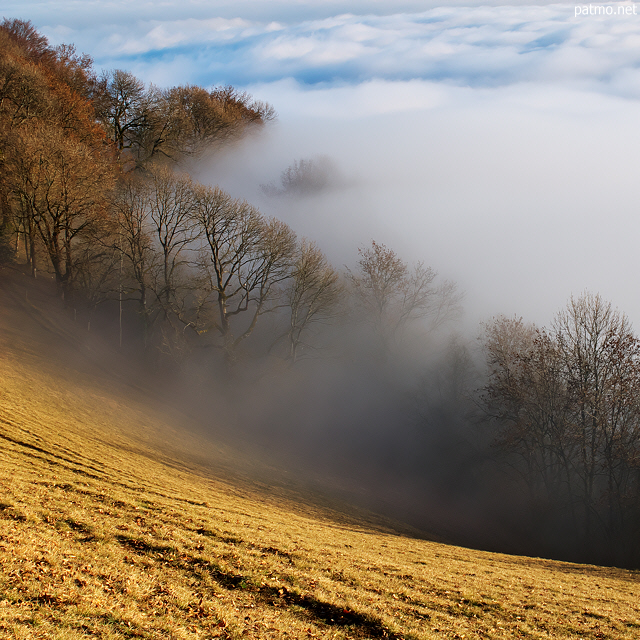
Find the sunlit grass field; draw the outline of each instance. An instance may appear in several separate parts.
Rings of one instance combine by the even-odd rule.
[[[46,308],[46,294],[32,290],[15,275],[0,275],[0,638],[185,638],[640,638],[640,573],[483,552],[402,536],[359,512],[321,506],[299,488],[265,484],[266,472],[230,448],[197,440],[189,428],[189,418],[156,403],[141,385],[131,385],[112,365],[101,365],[88,347],[79,346],[63,316]]]

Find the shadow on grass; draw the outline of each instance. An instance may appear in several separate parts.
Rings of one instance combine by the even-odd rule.
[[[319,600],[309,595],[303,595],[285,588],[278,588],[267,585],[256,585],[252,577],[226,571],[208,560],[183,553],[170,546],[156,545],[143,540],[118,534],[115,539],[124,547],[140,555],[145,555],[184,571],[192,572],[196,574],[205,572],[226,590],[243,589],[254,593],[257,599],[268,605],[275,607],[288,607],[290,612],[309,620],[310,616],[314,621],[337,627],[348,627],[353,638],[361,638],[401,640],[400,636],[387,629],[380,620],[358,613],[337,605]]]
[[[393,633],[384,626],[381,621],[333,604],[322,601],[308,595],[302,595],[284,588],[278,588],[270,586],[263,586],[258,589],[260,599],[273,606],[290,606],[295,614],[295,607],[300,608],[316,620],[330,626],[349,627],[354,638],[383,638],[393,640],[402,640],[402,636]]]

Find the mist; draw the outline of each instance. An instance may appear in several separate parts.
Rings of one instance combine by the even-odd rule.
[[[572,547],[569,526],[559,518],[535,524],[529,519],[522,492],[498,460],[479,406],[485,368],[479,340],[483,324],[500,313],[547,326],[569,298],[585,291],[598,292],[639,324],[640,308],[632,278],[638,269],[634,238],[637,231],[636,204],[639,200],[636,101],[583,88],[525,84],[492,88],[451,87],[423,81],[405,83],[373,81],[365,86],[314,89],[291,82],[251,89],[274,103],[278,91],[287,96],[278,122],[238,146],[192,167],[197,178],[259,205],[263,212],[288,222],[298,234],[316,240],[336,267],[354,269],[359,249],[374,240],[390,246],[409,263],[421,261],[437,270],[440,278],[454,280],[463,294],[463,315],[435,336],[414,333],[383,367],[365,357],[372,347],[364,341],[350,359],[333,358],[304,364],[297,372],[261,381],[240,420],[265,453],[316,486],[457,543],[512,552],[612,562],[606,545],[586,554]],[[282,173],[297,160],[330,157],[338,178],[319,192],[271,196],[260,186],[278,182]],[[452,344],[464,349],[467,360],[458,381],[448,377],[455,360]],[[326,339],[344,354],[344,336]]]
[[[296,232],[318,242],[336,265],[351,264],[358,246],[373,239],[387,244],[408,260],[423,260],[465,290],[467,329],[497,313],[516,314],[544,324],[569,296],[588,289],[599,292],[639,322],[640,306],[628,279],[638,269],[632,244],[638,224],[635,212],[639,189],[634,170],[638,163],[636,106],[640,93],[639,52],[640,24],[636,15],[576,16],[574,4],[514,2],[392,3],[382,1],[270,3],[249,0],[232,4],[223,2],[129,6],[116,2],[107,7],[56,3],[55,13],[45,5],[26,2],[4,10],[32,20],[53,43],[71,42],[94,58],[97,69],[124,68],[157,85],[197,83],[207,86],[228,83],[274,105],[279,116],[260,136],[192,168],[201,181],[219,185],[293,225]],[[293,201],[267,200],[259,185],[275,181],[294,161],[323,155],[331,158],[350,186]]]
[[[398,112],[324,117],[315,113],[325,91],[292,90],[284,102],[289,108],[276,125],[243,145],[195,167],[201,181],[219,184],[236,196],[258,204],[264,212],[287,221],[300,234],[316,240],[336,265],[352,265],[357,247],[374,239],[389,245],[407,260],[422,260],[458,284],[465,293],[465,315],[468,329],[497,313],[520,316],[545,324],[570,296],[588,289],[600,292],[635,319],[640,318],[640,305],[628,278],[638,270],[634,241],[638,224],[635,212],[640,193],[635,173],[640,157],[635,141],[640,125],[634,115],[635,101],[584,92],[526,86],[488,90],[383,84],[370,88],[371,102],[380,106],[376,98],[402,91],[420,93],[434,104]],[[295,198],[266,198],[259,185],[273,181],[295,160],[323,155],[330,157],[346,180],[317,194]],[[362,89],[334,90],[344,98],[346,114],[354,114],[351,104],[359,102]]]

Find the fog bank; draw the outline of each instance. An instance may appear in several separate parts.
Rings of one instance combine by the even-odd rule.
[[[635,213],[640,197],[640,186],[635,176],[640,156],[635,140],[640,132],[635,101],[577,90],[524,85],[495,89],[448,88],[428,83],[376,83],[364,87],[307,91],[294,84],[259,87],[259,94],[272,101],[278,95],[286,107],[278,122],[240,147],[196,166],[197,176],[258,204],[263,211],[287,221],[300,234],[317,240],[337,266],[354,262],[357,247],[374,239],[389,245],[407,260],[423,260],[447,278],[456,280],[466,295],[465,308],[469,325],[497,313],[520,315],[545,324],[570,295],[587,289],[600,292],[640,323],[640,307],[631,279],[639,267],[634,240],[640,224]],[[329,155],[344,178],[344,183],[307,197],[266,198],[259,185],[276,181],[293,160]],[[407,106],[400,112],[395,105],[404,97]]]

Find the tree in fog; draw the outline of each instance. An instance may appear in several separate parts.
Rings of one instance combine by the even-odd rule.
[[[554,326],[558,347],[565,366],[566,379],[572,396],[571,419],[577,452],[575,468],[580,481],[584,515],[585,539],[589,541],[593,526],[598,524],[606,529],[608,534],[615,534],[624,525],[625,515],[624,502],[638,491],[638,454],[640,450],[640,341],[633,335],[628,318],[599,296],[586,294],[578,299],[572,298],[564,311],[557,315]],[[602,504],[606,505],[606,514],[602,513]]]
[[[303,240],[297,248],[290,279],[284,291],[284,298],[289,315],[288,329],[285,336],[288,343],[288,357],[294,362],[299,358],[301,350],[313,348],[310,341],[311,335],[315,326],[330,321],[337,313],[342,302],[343,290],[338,273],[329,263],[324,255],[315,243]]]
[[[187,155],[197,154],[214,144],[224,142],[243,133],[249,126],[262,124],[274,118],[275,113],[270,105],[252,99],[251,95],[236,90],[232,87],[215,88],[209,91],[201,87],[189,85],[170,88],[162,93],[158,110],[160,116],[153,144],[156,150],[168,156]]]
[[[485,401],[490,413],[496,418],[501,426],[495,443],[505,453],[518,455],[520,462],[513,467],[520,470],[529,490],[529,498],[532,504],[542,496],[547,506],[561,502],[564,508],[573,510],[573,447],[570,437],[569,408],[569,391],[563,372],[564,366],[554,337],[532,324],[525,324],[522,320],[499,317],[486,327],[485,347],[489,369],[489,379]]]
[[[163,309],[165,318],[169,319],[173,313],[180,313],[183,302],[180,291],[188,262],[188,249],[201,232],[194,220],[195,203],[194,184],[188,176],[175,173],[164,166],[153,171],[150,181],[148,225],[159,255],[159,264],[153,275],[152,285],[156,300]]]
[[[420,319],[425,320],[430,329],[436,329],[456,315],[459,310],[459,297],[454,283],[446,282],[440,285],[434,284],[438,273],[420,263],[411,268],[392,250],[382,244],[372,241],[371,246],[359,249],[359,258],[355,272],[349,271],[347,276],[356,297],[385,348],[396,338],[411,321]]]
[[[256,208],[243,201],[234,199],[220,189],[204,187],[198,188],[193,217],[203,237],[203,249],[201,257],[201,294],[196,323],[201,332],[215,334],[219,337],[228,362],[233,362],[238,345],[251,335],[261,315],[273,309],[279,287],[289,276],[295,257],[295,235],[287,225],[279,221],[265,219]]]
[[[538,500],[557,523],[571,521],[576,542],[584,552],[594,551],[602,540],[608,541],[610,558],[630,555],[629,536],[640,512],[640,343],[632,332],[628,319],[599,296],[586,294],[578,298],[572,298],[566,308],[557,315],[550,332],[513,320],[499,319],[489,326],[485,338],[489,372],[485,403],[497,426],[496,443],[505,453],[518,455],[521,462],[513,467],[521,469],[530,489],[532,504]],[[615,557],[614,547],[623,555]]]
[[[149,298],[150,292],[154,291],[155,274],[157,274],[159,253],[155,251],[153,244],[151,220],[151,188],[148,182],[137,176],[129,174],[120,181],[111,203],[118,230],[113,239],[122,259],[119,287],[126,300],[136,300],[142,325],[142,340],[146,348],[149,333],[155,313],[154,300]]]
[[[320,192],[328,187],[338,184],[342,181],[334,162],[326,155],[313,158],[296,160],[282,172],[280,179],[280,188],[273,183],[261,185],[263,191],[269,196],[299,196],[310,195]]]
[[[84,306],[86,314],[87,330],[91,330],[91,324],[92,318],[98,306],[116,298],[121,280],[121,275],[119,267],[121,254],[114,242],[111,223],[102,219],[101,224],[93,225],[89,231],[80,237],[76,249],[76,266],[74,276],[74,312],[80,306]]]

